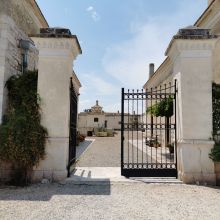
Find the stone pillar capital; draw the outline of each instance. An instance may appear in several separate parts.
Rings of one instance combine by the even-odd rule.
[[[208,57],[212,56],[212,53],[218,40],[218,38],[202,39],[175,39],[175,36],[170,43],[166,51],[165,55],[170,57],[173,62],[175,62],[176,58],[180,56],[184,58],[185,57]]]
[[[32,39],[40,52],[40,56],[43,57],[57,57],[61,58],[63,57],[67,58],[68,57],[72,59],[73,61],[80,53],[81,55],[81,50],[79,47],[78,42],[76,37],[72,36],[71,38],[62,38],[42,37],[32,37]]]

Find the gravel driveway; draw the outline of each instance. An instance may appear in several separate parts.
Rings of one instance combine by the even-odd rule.
[[[100,220],[104,219],[108,220],[112,219],[117,220],[144,220],[151,219],[155,220],[159,219],[192,220],[220,220],[220,189],[216,188],[178,184],[178,185],[136,183],[130,184],[110,184],[106,183],[105,185],[75,185],[71,184],[63,185],[56,184],[42,185],[36,185],[23,189],[0,189],[0,219],[5,220],[42,219],[50,220],[62,219],[85,220]]]
[[[106,181],[90,183],[82,183],[68,182],[61,184],[39,184],[26,188],[0,188],[0,220],[30,220],[34,219],[39,220],[56,220],[60,219],[87,220],[147,220],[149,219],[156,220],[216,220],[220,220],[220,188],[214,187],[179,184],[149,184],[141,182],[113,182],[106,180]],[[97,138],[83,155],[77,165],[85,167],[90,166],[98,167],[103,166],[109,167],[120,166],[120,133],[116,137],[110,138]]]
[[[76,166],[79,167],[120,167],[121,165],[121,134],[119,130],[116,135],[113,137],[93,137],[88,139],[93,139],[94,141],[88,148],[77,163]],[[138,153],[141,155],[141,151],[139,150],[134,146],[135,149],[134,154],[134,158],[136,158]],[[125,142],[125,146],[127,146],[127,137],[126,137]],[[125,161],[127,161],[127,154],[125,154]],[[126,136],[126,132],[125,135]]]
[[[88,148],[77,163],[76,166],[81,167],[119,167],[121,158],[120,153],[121,149],[120,148],[120,133],[119,133],[113,137],[99,137],[89,138],[95,140]]]

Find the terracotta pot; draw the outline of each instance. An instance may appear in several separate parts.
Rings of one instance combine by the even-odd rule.
[[[214,163],[215,167],[216,181],[216,185],[219,186],[220,186],[220,162],[216,162]]]

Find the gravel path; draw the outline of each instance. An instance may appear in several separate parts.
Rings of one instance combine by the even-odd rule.
[[[146,220],[151,219],[155,220],[159,219],[192,220],[220,220],[220,188],[213,188],[201,186],[181,185],[151,184],[135,183],[137,184],[89,185],[74,185],[70,184],[64,185],[53,184],[45,185],[36,185],[23,189],[0,189],[0,219],[3,220],[44,219],[48,220],[53,219],[96,220],[109,219],[118,220]]]
[[[77,163],[76,166],[79,167],[120,167],[121,165],[121,133],[119,132],[113,137],[98,137],[88,138],[91,139],[95,139],[95,140],[88,148]],[[139,150],[134,146],[134,158],[137,158],[137,154],[141,155],[141,151]],[[125,140],[125,146],[127,146],[127,137]],[[127,154],[125,154],[125,161],[127,161]]]
[[[81,157],[79,161],[77,162],[76,166],[79,167],[116,167],[120,166],[120,135],[116,135],[115,137],[95,137],[90,139],[95,139],[95,141],[90,145],[86,151]]]

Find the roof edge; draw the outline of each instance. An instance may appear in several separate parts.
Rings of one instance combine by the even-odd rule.
[[[73,71],[73,76],[77,83],[80,88],[82,87],[82,85],[74,70]]]
[[[40,23],[42,26],[43,27],[49,27],[49,25],[39,6],[37,2],[35,1],[37,0],[25,0],[27,4],[28,4],[33,8],[34,12],[34,13],[38,19]]]
[[[201,23],[201,21],[210,9],[213,5],[216,0],[213,0],[202,14],[197,20],[194,24],[196,26],[200,25],[199,24],[200,21]]]

